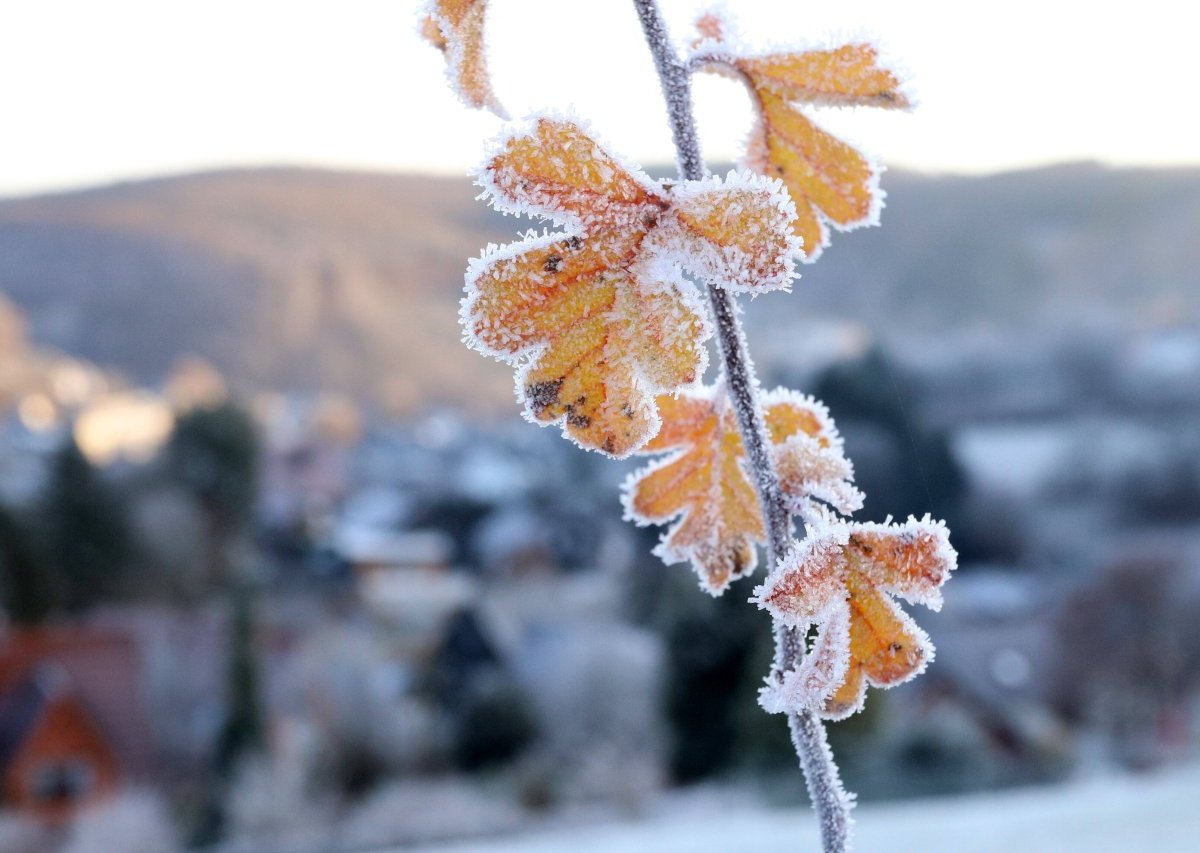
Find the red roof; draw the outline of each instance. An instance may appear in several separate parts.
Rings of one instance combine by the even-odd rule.
[[[70,626],[52,626],[35,628],[13,628],[0,635],[0,698],[20,689],[22,683],[48,667],[60,670],[68,677],[74,693],[118,754],[122,769],[127,776],[142,777],[149,772],[153,746],[141,692],[141,666],[137,648],[132,638],[119,631]]]

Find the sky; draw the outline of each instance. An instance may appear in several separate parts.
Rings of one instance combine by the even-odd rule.
[[[0,15],[0,197],[229,165],[287,164],[463,174],[481,159],[483,142],[503,127],[499,119],[463,108],[445,85],[442,57],[415,34],[419,0],[190,0],[41,0],[6,4]],[[1200,14],[1177,0],[1140,0],[1135,4],[1026,0],[987,3],[879,0],[734,0],[743,38],[766,46],[825,45],[837,37],[874,36],[891,60],[907,70],[920,105],[912,112],[821,110],[817,121],[857,142],[891,167],[937,172],[984,173],[1072,160],[1095,160],[1116,165],[1200,164],[1200,121],[1195,118],[1194,34]],[[572,108],[614,148],[639,163],[666,163],[673,158],[656,80],[629,0],[491,0],[488,24],[493,83],[501,99],[518,118],[544,108]],[[717,162],[735,159],[750,123],[746,93],[733,81],[702,76],[696,84],[697,111],[706,157]],[[704,0],[661,0],[676,39],[685,38],[695,14],[713,4]]]

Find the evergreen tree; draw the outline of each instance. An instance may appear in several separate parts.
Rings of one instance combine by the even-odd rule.
[[[860,518],[881,521],[889,515],[900,519],[929,512],[957,523],[967,486],[965,474],[953,453],[946,433],[928,427],[916,406],[918,395],[909,375],[891,361],[881,348],[873,348],[860,358],[833,365],[817,377],[812,393],[828,406],[846,440],[849,456],[858,460],[856,480],[868,497]],[[882,440],[882,446],[871,447],[870,435]]]
[[[8,619],[17,625],[36,625],[44,622],[57,610],[62,609],[62,580],[38,551],[26,522],[7,507],[0,506],[0,592]]]
[[[98,602],[118,594],[132,551],[132,535],[124,498],[84,456],[71,436],[52,458],[40,509],[47,559],[55,574],[61,579],[64,608],[71,613],[77,613]]]
[[[165,463],[168,474],[195,499],[207,519],[209,530],[208,572],[214,583],[223,584],[230,580],[232,571],[230,545],[250,527],[257,492],[259,443],[257,428],[249,414],[239,406],[227,402],[213,407],[192,410],[179,418],[166,446]]]
[[[232,592],[232,606],[227,684],[227,698],[226,717],[215,750],[215,759],[218,775],[227,778],[243,755],[263,750],[265,746],[265,731],[260,693],[260,670],[255,649],[254,630],[254,615],[252,593],[242,584]]]

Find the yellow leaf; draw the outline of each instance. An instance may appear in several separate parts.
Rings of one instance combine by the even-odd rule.
[[[803,114],[773,92],[759,91],[759,123],[752,135],[747,157],[751,169],[780,178],[788,188],[797,209],[797,232],[802,240],[806,260],[813,261],[828,241],[827,222],[845,230],[872,221],[878,197],[876,168],[860,152],[820,128]]]
[[[475,264],[468,274],[470,294],[464,305],[464,322],[481,350],[513,360],[526,357],[518,376],[518,391],[530,417],[540,423],[563,422],[565,431],[580,444],[620,458],[642,445],[659,426],[653,399],[654,390],[689,384],[697,380],[704,367],[707,327],[693,296],[677,286],[648,278],[633,266],[644,233],[601,232],[586,239],[559,234],[546,237],[510,255],[497,253]]]
[[[745,83],[755,101],[758,122],[752,132],[745,162],[752,171],[784,180],[797,209],[796,233],[803,241],[803,258],[814,261],[828,241],[828,225],[844,230],[874,223],[880,203],[876,167],[859,151],[818,127],[796,104],[908,108],[911,104],[894,72],[880,65],[875,47],[862,43],[846,44],[834,49],[742,55],[730,42],[720,19],[709,13],[696,23],[703,39],[696,59],[705,70],[737,76]]]
[[[684,184],[667,189],[614,158],[571,120],[542,118],[502,139],[480,173],[479,182],[499,210],[551,219],[573,230],[490,249],[468,269],[462,319],[469,345],[518,366],[518,392],[529,417],[540,423],[562,423],[565,433],[584,446],[621,457],[641,447],[660,427],[654,395],[695,383],[704,371],[708,330],[695,288],[678,277],[676,264],[723,286],[756,289],[785,286],[794,270],[790,204],[781,186],[752,175]]]
[[[691,561],[705,590],[716,596],[733,580],[752,572],[757,563],[756,545],[763,543],[765,534],[759,500],[745,472],[744,447],[723,386],[717,386],[658,399],[664,427],[643,449],[647,453],[674,453],[634,473],[625,485],[624,500],[628,516],[641,524],[675,522],[655,551],[668,563]],[[808,468],[815,473],[808,483],[797,477],[788,483],[793,486],[803,483],[813,491],[789,496],[798,504],[807,503],[818,493],[832,495],[846,491],[859,495],[847,481],[817,482],[817,478],[837,466],[830,458],[842,459],[839,439],[823,408],[809,398],[781,390],[762,395],[768,430],[777,457],[807,454],[821,462]]]
[[[753,571],[757,563],[756,543],[762,543],[765,533],[758,499],[742,468],[743,446],[723,388],[713,387],[704,394],[660,398],[659,403],[665,427],[645,448],[647,452],[680,451],[671,457],[638,471],[626,486],[626,511],[640,523],[662,523],[680,517],[654,552],[670,563],[691,560],[704,589],[714,595],[723,591],[731,581]]]
[[[772,54],[738,59],[739,69],[752,78],[756,89],[768,90],[787,100],[816,105],[851,106],[874,106],[888,108],[907,108],[912,105],[901,89],[901,83],[894,71],[878,65],[878,53],[874,46],[864,43],[849,43],[834,49]]]
[[[489,194],[495,207],[512,213],[537,216],[576,226],[585,231],[601,228],[647,230],[655,226],[659,217],[669,206],[664,191],[648,178],[621,163],[573,121],[540,118],[527,128],[519,128],[499,142],[499,151],[487,161],[478,180]]]
[[[658,234],[673,242],[669,249],[683,253],[680,259],[690,270],[707,279],[719,281],[723,287],[750,293],[787,287],[794,272],[794,260],[802,246],[792,235],[796,212],[794,204],[776,184],[749,173],[731,173],[722,181],[715,179],[679,184],[671,192],[673,226],[659,229]]]
[[[776,617],[797,628],[819,625],[820,633],[807,661],[764,691],[763,706],[776,711],[813,707],[828,719],[841,719],[861,709],[867,685],[884,688],[906,681],[921,672],[934,655],[928,636],[892,601],[892,595],[939,610],[941,603],[940,588],[957,563],[944,524],[910,518],[905,524],[887,525],[829,520],[809,530],[809,536],[790,553],[774,576],[755,591],[756,600]]]
[[[484,34],[487,0],[433,0],[428,5],[421,23],[421,34],[432,44],[444,53],[447,61],[447,72],[452,87],[469,106],[489,109],[501,118],[507,118],[507,114],[493,93],[487,67]]]

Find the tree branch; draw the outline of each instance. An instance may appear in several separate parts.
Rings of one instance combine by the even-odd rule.
[[[709,283],[707,289],[729,393],[764,515],[767,537],[768,572],[775,572],[792,539],[792,525],[769,450],[762,410],[756,393],[758,385],[738,315],[738,306],[729,291]],[[668,111],[680,176],[686,180],[700,180],[707,174],[697,138],[690,86],[690,72],[672,44],[656,0],[633,0],[658,73]],[[819,824],[825,853],[845,853],[849,844],[852,798],[844,791],[822,724],[810,710],[789,715],[789,726]],[[804,637],[794,630],[778,624],[774,627],[777,648],[774,678],[798,665],[805,653]]]

